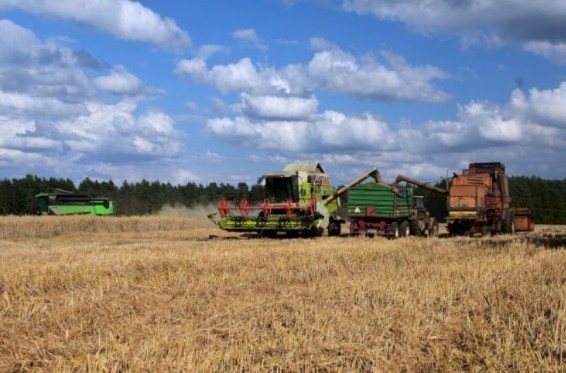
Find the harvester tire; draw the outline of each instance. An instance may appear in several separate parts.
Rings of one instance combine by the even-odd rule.
[[[331,221],[328,226],[327,231],[328,229],[328,236],[339,236],[341,233],[341,224],[335,221]]]
[[[515,232],[514,219],[514,215],[512,210],[508,209],[505,213],[503,222],[502,226],[503,230],[503,233],[512,234],[516,233]]]

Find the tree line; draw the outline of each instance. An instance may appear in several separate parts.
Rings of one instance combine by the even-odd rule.
[[[40,193],[52,193],[56,188],[71,192],[79,192],[112,199],[114,203],[114,210],[116,215],[149,215],[157,213],[166,205],[174,206],[178,204],[188,207],[215,205],[222,198],[237,200],[243,197],[262,200],[263,196],[263,187],[255,185],[250,188],[246,183],[239,183],[235,186],[228,184],[213,182],[207,185],[192,183],[182,185],[144,180],[133,183],[125,181],[119,186],[112,181],[99,181],[86,178],[77,187],[71,179],[53,178],[42,178],[32,175],[27,175],[23,178],[3,179],[0,183],[0,215],[32,215],[37,213],[36,195]]]
[[[183,185],[143,180],[135,183],[124,181],[120,186],[111,181],[99,181],[86,178],[77,187],[71,179],[55,178],[42,178],[32,175],[28,175],[22,178],[6,179],[0,180],[0,215],[32,215],[37,213],[37,204],[35,196],[40,193],[51,192],[58,188],[73,192],[82,192],[111,198],[114,202],[115,215],[148,215],[157,213],[166,205],[183,205],[190,208],[198,206],[210,206],[212,213],[219,199],[238,200],[245,197],[252,201],[262,201],[265,196],[265,189],[259,185],[250,186],[242,182],[235,185],[212,182],[207,185],[192,183]],[[513,207],[529,207],[535,211],[535,222],[542,224],[566,224],[566,180],[548,180],[537,177],[509,176],[509,186]],[[416,194],[424,195],[426,204],[432,216],[443,218],[446,213],[446,197],[427,190],[417,189]],[[445,187],[445,183],[441,180],[436,186]]]

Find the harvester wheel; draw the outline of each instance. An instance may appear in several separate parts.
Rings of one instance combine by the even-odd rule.
[[[328,236],[339,236],[341,233],[341,225],[340,223],[335,221],[331,221],[328,226],[327,231],[328,229]]]
[[[266,238],[275,238],[277,235],[277,231],[269,230],[261,230],[259,233],[259,237]]]
[[[401,237],[408,237],[410,234],[410,229],[409,222],[405,220],[401,222],[400,227],[400,232],[399,232]]]
[[[514,215],[512,210],[508,209],[505,213],[505,214],[502,227],[503,228],[503,232],[509,234],[514,234],[515,232],[514,219]]]

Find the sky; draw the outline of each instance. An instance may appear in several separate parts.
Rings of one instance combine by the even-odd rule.
[[[336,186],[347,182],[375,166],[387,182],[399,174],[433,182],[466,168],[470,162],[503,161],[510,175],[566,179],[566,1],[546,0],[205,0],[174,1],[146,0],[0,0],[0,178],[19,178],[31,173],[40,177],[69,178],[77,183],[85,178],[118,183],[144,180],[169,182],[175,185],[244,182],[252,185],[262,173],[282,170],[287,163],[319,162]]]

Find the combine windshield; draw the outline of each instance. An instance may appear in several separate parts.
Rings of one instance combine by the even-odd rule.
[[[299,200],[298,191],[298,183],[296,177],[276,177],[272,178],[266,178],[265,181],[266,194],[272,202],[283,202],[288,199],[292,199],[295,203]]]

